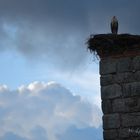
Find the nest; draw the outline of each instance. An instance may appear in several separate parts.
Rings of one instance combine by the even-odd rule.
[[[97,35],[91,35],[87,42],[87,47],[90,51],[92,53],[95,55],[99,55],[100,57],[103,56],[107,56],[111,54],[114,55],[114,54],[125,53],[123,52],[133,50],[138,51],[136,50],[140,51],[140,35],[121,34],[118,35],[114,34],[101,34]]]

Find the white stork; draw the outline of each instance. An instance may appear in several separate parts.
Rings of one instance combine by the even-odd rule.
[[[118,32],[118,21],[116,17],[114,15],[111,21],[111,31],[113,34],[117,34]]]

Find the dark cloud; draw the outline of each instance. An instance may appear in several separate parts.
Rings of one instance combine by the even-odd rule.
[[[78,1],[70,0],[33,0],[28,1],[26,0],[11,0],[9,3],[9,0],[0,0],[0,21],[1,19],[0,29],[1,33],[0,34],[3,37],[1,42],[2,50],[5,48],[10,48],[17,50],[25,56],[30,59],[35,60],[44,60],[45,62],[49,62],[66,69],[75,68],[81,64],[83,64],[87,57],[87,53],[85,47],[86,38],[92,33],[109,33],[110,31],[109,23],[112,16],[115,15],[118,17],[120,25],[119,28],[119,33],[123,33],[125,32],[137,34],[140,32],[139,28],[140,22],[139,18],[140,1],[138,0],[133,1],[129,0],[122,0],[115,1],[110,0],[106,1],[100,0],[76,0]],[[6,28],[3,27],[6,26],[10,28],[10,31]],[[15,29],[11,32],[11,27]],[[14,33],[14,39],[12,36]]]

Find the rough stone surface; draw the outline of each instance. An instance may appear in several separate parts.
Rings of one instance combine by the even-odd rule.
[[[103,125],[104,133],[103,131],[104,139],[105,140],[140,140],[140,87],[140,56],[135,56],[137,57],[130,57],[111,59],[108,58],[100,61],[100,70],[101,78],[100,76],[101,90],[102,106],[102,110],[104,114],[103,119]]]
[[[136,82],[140,82],[140,71],[136,71],[134,74],[135,83]]]
[[[102,86],[101,89],[101,98],[104,99],[111,99],[119,97],[122,95],[122,89],[120,85],[116,84],[113,85],[106,86]]]
[[[117,64],[116,61],[117,63],[116,59],[106,59],[108,60],[104,60],[100,61],[100,74],[105,74],[116,73],[117,68]]]
[[[122,123],[122,127],[130,127],[139,126],[140,128],[140,112],[136,112],[138,113],[132,113],[122,114],[121,117]]]
[[[101,92],[102,104],[103,118],[104,140],[140,140],[140,36],[126,35],[113,35],[107,34],[109,35],[98,35],[91,38],[88,42],[88,47],[91,51],[96,53],[100,58],[100,75]]]
[[[124,58],[118,59],[117,64],[117,72],[121,72],[119,73],[123,72],[127,72],[132,71],[132,60],[129,56],[128,58]]]
[[[140,140],[140,137],[131,137],[129,138],[117,139],[118,140]]]
[[[112,112],[125,112],[126,111],[124,99],[119,99],[121,98],[117,99],[116,99],[112,101],[112,109],[113,107],[112,111],[113,110]]]
[[[133,69],[136,70],[140,70],[140,56],[136,56],[135,58],[134,56],[133,63]]]
[[[136,81],[135,78],[135,74],[132,72],[126,72],[122,73],[118,73],[115,75],[114,76],[115,81],[114,79],[115,83],[120,83],[118,84],[126,83],[135,82]],[[140,79],[139,78],[139,80],[140,80]]]
[[[119,137],[122,138],[129,138],[131,133],[130,130],[130,128],[123,128],[118,130],[120,131],[117,133],[119,133]]]
[[[114,76],[115,75],[109,74],[105,75],[102,75],[100,79],[101,86],[105,86],[110,85],[115,83]]]
[[[103,127],[105,130],[115,128],[119,128],[120,126],[120,115],[118,114],[111,114],[107,115],[104,115],[103,118]]]
[[[125,84],[123,86],[123,96],[125,97],[136,96],[140,96],[140,82],[135,82],[131,83]]]
[[[100,61],[100,70],[101,76],[100,80],[101,86],[102,110],[104,114],[103,118],[104,140],[139,140],[140,134],[140,56],[135,56],[137,57],[127,57],[123,58],[111,59],[108,58]]]
[[[139,98],[135,97],[131,97],[133,98],[122,98],[113,100],[111,105],[112,109],[112,112],[120,112],[124,113],[131,112],[136,112],[140,111],[140,96]]]
[[[105,130],[103,133],[104,139],[114,139],[118,137],[118,133],[117,129],[114,129],[110,130]],[[110,136],[110,134],[111,134],[111,135]]]
[[[111,100],[103,100],[102,103],[102,110],[104,114],[108,114],[112,113],[112,105]]]
[[[140,71],[134,71],[130,72],[126,72],[114,74],[110,74],[102,75],[101,76],[100,80],[101,86],[106,86],[114,84],[123,84],[123,83],[125,84],[133,82],[140,82]]]

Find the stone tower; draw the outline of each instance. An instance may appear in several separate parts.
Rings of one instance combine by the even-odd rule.
[[[100,59],[100,72],[101,78],[100,76],[101,92],[102,105],[103,117],[103,134],[104,140],[140,140],[140,36],[136,35],[122,34],[118,35],[106,34],[101,34],[99,35],[91,36],[88,42],[88,48],[92,52],[94,52],[94,55],[98,55]]]

